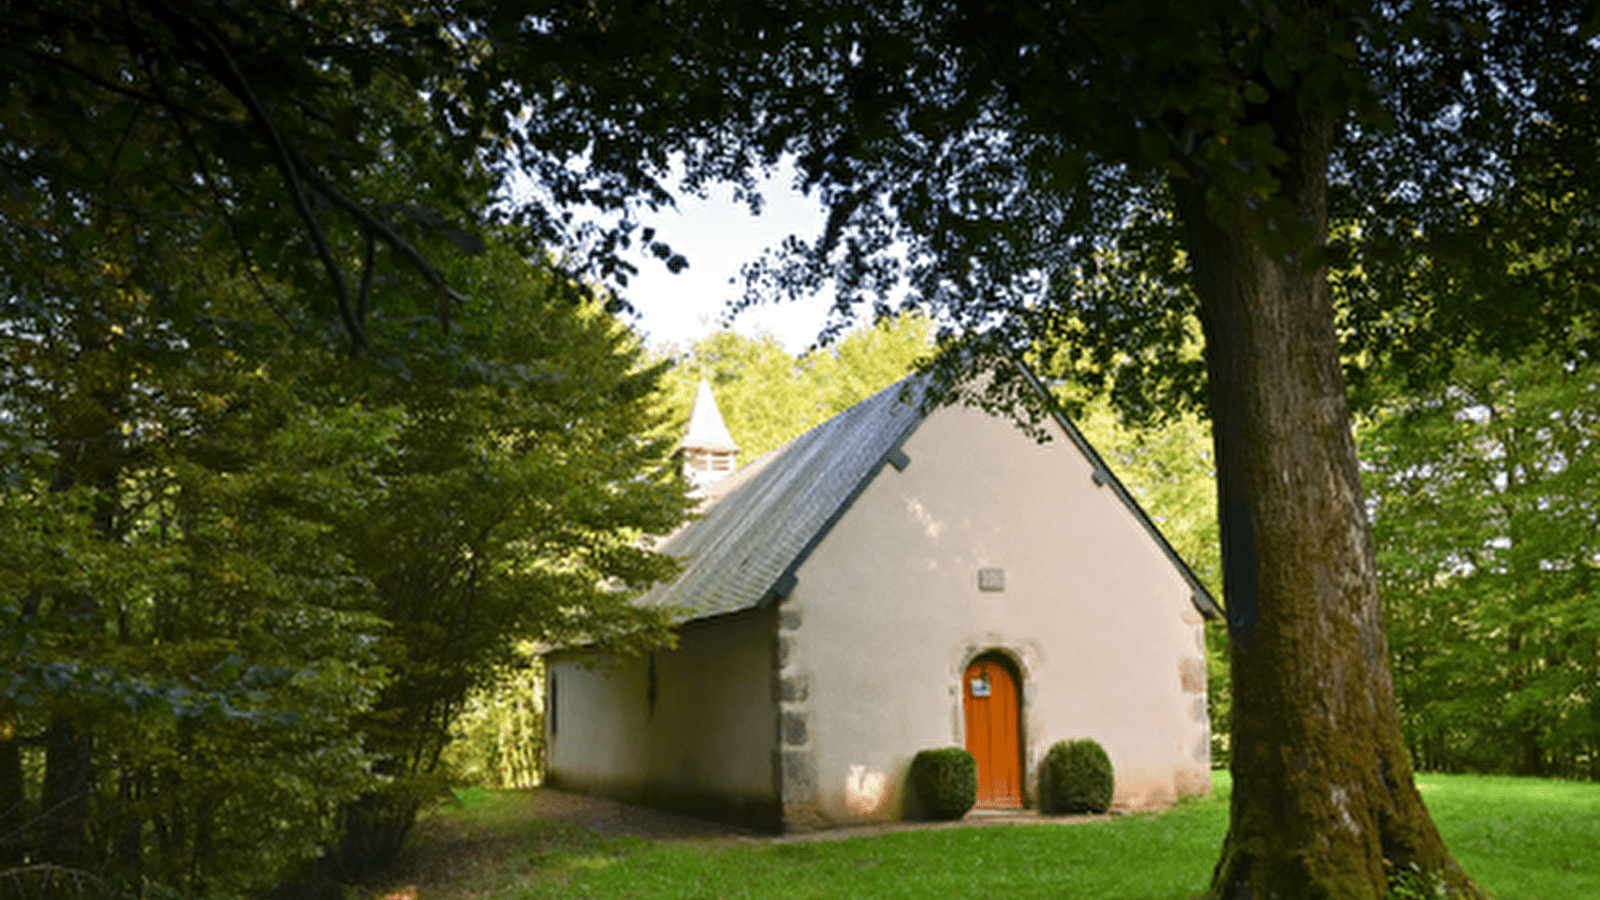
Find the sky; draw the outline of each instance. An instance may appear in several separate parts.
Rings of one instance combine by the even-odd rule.
[[[715,187],[704,200],[690,196],[680,196],[677,210],[641,216],[641,224],[656,228],[658,237],[689,260],[689,268],[673,275],[661,261],[640,252],[631,260],[640,270],[621,292],[639,313],[634,325],[650,346],[661,350],[672,344],[682,347],[722,327],[726,301],[739,295],[742,286],[732,284],[742,266],[759,258],[765,249],[775,247],[790,233],[812,241],[820,233],[824,219],[819,202],[788,187],[787,173],[762,185],[765,206],[758,217],[733,200],[731,187]],[[763,305],[740,314],[731,327],[752,337],[766,330],[776,335],[790,353],[801,353],[814,341],[823,324],[831,295],[821,295],[808,300]]]

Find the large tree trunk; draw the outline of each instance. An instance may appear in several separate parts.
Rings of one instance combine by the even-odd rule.
[[[1384,898],[1395,878],[1443,879],[1458,896],[1477,894],[1439,837],[1415,786],[1398,719],[1376,579],[1374,550],[1363,501],[1326,272],[1270,257],[1261,247],[1262,229],[1236,206],[1231,214],[1208,202],[1204,178],[1173,180],[1201,303],[1218,474],[1220,524],[1233,673],[1232,750],[1233,790],[1230,827],[1210,891],[1211,898]],[[1326,169],[1334,128],[1333,117],[1299,109],[1291,100],[1265,112],[1291,159],[1280,172],[1286,200],[1312,217],[1319,245],[1326,223]]]

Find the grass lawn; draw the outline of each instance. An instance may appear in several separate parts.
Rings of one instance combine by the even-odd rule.
[[[1457,862],[1500,900],[1574,900],[1600,898],[1600,784],[1508,777],[1425,774],[1417,776],[1425,800]]]
[[[1218,798],[1186,803],[1162,815],[1130,816],[1073,826],[1020,825],[899,832],[834,841],[787,843],[660,844],[636,839],[604,839],[588,831],[516,818],[510,792],[470,791],[422,833],[478,836],[478,843],[456,844],[446,867],[420,882],[419,900],[492,897],[501,900],[544,898],[870,898],[1067,897],[1082,900],[1188,900],[1204,890],[1226,828],[1226,773],[1218,778]],[[1496,777],[1424,775],[1418,781],[1448,844],[1469,873],[1500,900],[1593,900],[1600,897],[1600,785]]]

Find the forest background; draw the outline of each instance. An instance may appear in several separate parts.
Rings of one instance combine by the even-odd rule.
[[[514,666],[524,642],[598,641],[638,649],[671,639],[665,621],[633,606],[620,588],[671,576],[674,562],[641,548],[688,512],[669,460],[673,413],[658,400],[669,374],[616,319],[632,269],[630,247],[676,271],[687,262],[635,215],[725,180],[755,206],[756,175],[790,164],[830,208],[814,245],[797,239],[748,286],[758,297],[832,284],[842,328],[900,305],[933,313],[940,339],[1007,349],[1062,379],[1063,400],[1123,465],[1147,503],[1215,579],[1208,548],[1233,540],[1234,651],[1264,652],[1252,665],[1249,719],[1219,756],[1291,738],[1315,776],[1273,779],[1266,751],[1240,779],[1216,896],[1338,882],[1351,896],[1382,894],[1390,856],[1468,893],[1390,749],[1387,660],[1368,584],[1323,592],[1330,571],[1366,577],[1361,539],[1328,552],[1375,520],[1399,708],[1410,756],[1421,765],[1594,777],[1599,710],[1592,473],[1594,426],[1594,13],[1567,4],[822,5],[792,9],[805,28],[775,30],[762,3],[212,3],[209,0],[32,3],[0,14],[0,868],[9,884],[74,877],[108,894],[240,896],[289,877],[352,878],[394,857],[417,812],[450,778],[441,762],[462,707]],[[1332,670],[1361,671],[1347,686],[1374,717],[1336,736],[1349,754],[1316,740],[1317,717],[1336,703],[1280,702],[1268,687],[1313,691]],[[1208,408],[1263,439],[1217,444],[1286,453],[1215,461],[1195,449]],[[1245,326],[1275,321],[1316,360],[1310,382],[1262,379],[1286,346]],[[1211,471],[1233,485],[1220,537],[1180,487]],[[1343,375],[1362,423],[1366,504],[1351,507]],[[1255,491],[1251,479],[1290,462],[1329,494]],[[1294,622],[1357,623],[1351,640],[1301,643]],[[1333,851],[1307,870],[1291,843],[1326,838]],[[512,173],[535,186],[508,204]],[[826,369],[826,356],[773,370]]]

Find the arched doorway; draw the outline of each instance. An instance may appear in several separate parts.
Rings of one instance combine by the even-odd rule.
[[[988,655],[974,660],[966,669],[963,679],[963,707],[966,735],[966,748],[977,759],[978,775],[977,806],[982,807],[1020,807],[1023,801],[1019,717],[1019,695],[1016,678],[1011,668],[1000,656]]]

